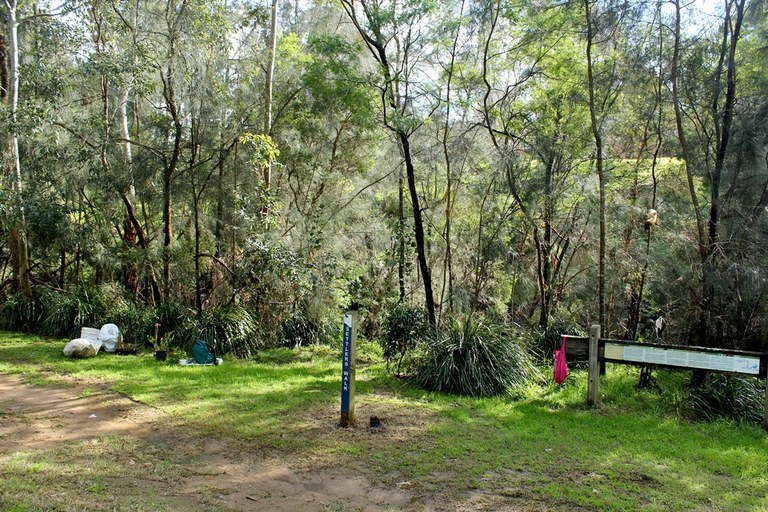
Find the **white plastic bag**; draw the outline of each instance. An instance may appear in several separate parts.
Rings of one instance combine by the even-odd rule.
[[[68,357],[83,358],[95,357],[103,344],[99,341],[93,341],[83,338],[78,338],[70,341],[63,349],[63,354]]]
[[[105,324],[100,328],[98,339],[102,342],[104,346],[104,350],[111,353],[115,351],[119,336],[119,328],[114,324]]]

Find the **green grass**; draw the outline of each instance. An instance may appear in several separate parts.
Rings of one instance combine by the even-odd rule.
[[[340,362],[335,350],[312,348],[263,352],[252,361],[228,360],[219,367],[194,368],[156,362],[150,354],[135,356],[101,356],[86,360],[70,360],[61,355],[63,341],[0,333],[0,372],[19,373],[27,380],[43,385],[59,382],[65,376],[89,380],[88,395],[102,385],[167,411],[174,420],[212,437],[229,439],[253,449],[275,451],[287,459],[298,454],[327,464],[351,467],[351,460],[383,486],[408,481],[415,493],[434,494],[457,505],[473,494],[531,500],[555,508],[612,511],[711,511],[754,512],[768,510],[768,435],[758,427],[726,421],[696,423],[687,421],[681,395],[686,374],[657,372],[662,393],[635,390],[636,370],[612,365],[601,382],[601,405],[594,410],[586,406],[586,373],[575,368],[563,386],[531,387],[511,396],[477,399],[427,392],[387,376],[379,356],[357,369],[357,401],[385,418],[399,418],[407,434],[393,442],[384,437],[347,435],[332,426],[339,407]],[[67,466],[21,454],[0,468],[0,489],[24,489],[52,470],[67,471]],[[94,481],[83,495],[100,496],[109,491],[104,481]],[[158,466],[159,474],[173,470]]]

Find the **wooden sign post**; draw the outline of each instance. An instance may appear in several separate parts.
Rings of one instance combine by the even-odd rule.
[[[599,398],[599,378],[600,374],[599,353],[599,340],[601,333],[601,325],[593,325],[590,329],[588,359],[588,404],[591,406],[597,406]]]
[[[622,364],[688,370],[704,370],[709,372],[766,378],[766,384],[763,425],[768,429],[768,352],[755,352],[727,349],[701,347],[686,345],[672,345],[624,340],[602,339],[600,325],[594,325],[590,328],[589,337],[564,336],[567,340],[566,355],[569,361],[588,361],[588,403],[592,406],[597,405],[599,400],[599,383],[600,369],[606,362]]]
[[[766,389],[764,407],[764,418],[763,425],[764,423],[764,428],[768,430],[768,376],[766,376]]]
[[[342,369],[341,408],[341,414],[339,426],[346,427],[354,423],[355,387],[356,347],[357,311],[349,311],[344,315],[343,326]]]

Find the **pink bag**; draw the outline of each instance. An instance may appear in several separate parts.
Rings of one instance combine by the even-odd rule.
[[[554,361],[554,379],[557,384],[561,384],[567,377],[569,373],[566,358],[566,336],[562,336],[562,342],[560,350],[555,350]]]

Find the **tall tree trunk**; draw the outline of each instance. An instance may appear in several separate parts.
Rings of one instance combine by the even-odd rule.
[[[406,177],[413,211],[415,240],[417,252],[417,257],[425,291],[425,300],[429,323],[436,324],[436,313],[433,295],[431,274],[426,252],[422,213],[416,185],[415,172],[411,154],[410,143],[408,136],[401,132],[398,135],[405,161],[406,171]]]
[[[742,25],[746,0],[736,0],[733,4],[726,1],[726,11],[723,23],[723,35],[720,58],[717,70],[716,89],[712,104],[712,114],[716,128],[716,152],[714,167],[710,176],[710,205],[706,246],[706,256],[703,262],[704,304],[704,340],[707,346],[720,341],[721,329],[713,329],[712,318],[717,316],[715,281],[717,272],[718,232],[721,211],[720,200],[720,191],[723,171],[731,134],[736,96],[736,49]],[[722,73],[723,63],[725,61],[726,87],[726,97],[721,111],[719,106],[720,77]],[[732,20],[731,6],[736,7],[735,20]]]
[[[265,95],[265,114],[264,133],[271,136],[272,129],[273,93],[273,78],[276,59],[277,34],[278,0],[272,0],[271,17],[271,25],[268,63],[266,72]],[[272,162],[270,161],[263,167],[263,186],[266,193],[270,190],[272,178]]]
[[[387,41],[382,37],[378,24],[381,20],[374,18],[380,15],[363,1],[361,5],[368,23],[374,26],[370,33],[363,28],[357,16],[355,2],[351,0],[342,0],[343,7],[374,58],[379,63],[384,85],[381,91],[385,126],[397,137],[406,167],[406,176],[414,221],[414,230],[418,261],[425,292],[425,303],[429,322],[436,325],[436,315],[431,276],[426,250],[422,213],[416,183],[415,171],[410,144],[410,134],[390,116],[406,116],[408,99],[402,101],[398,94],[396,78],[386,50]],[[407,62],[408,55],[398,55]]]
[[[119,124],[123,141],[122,145],[123,162],[128,178],[128,184],[122,192],[122,196],[131,204],[131,208],[135,210],[136,197],[132,166],[133,160],[128,119],[127,107],[130,91],[126,85],[120,92],[118,103],[118,110]],[[123,243],[125,247],[129,251],[137,245],[137,231],[132,221],[128,211],[124,214],[123,231]],[[135,295],[138,289],[138,279],[136,265],[130,262],[123,262],[124,287]]]
[[[699,345],[711,346],[718,335],[713,330],[712,317],[715,312],[715,283],[717,269],[716,260],[718,241],[718,227],[720,215],[720,185],[732,128],[733,114],[736,97],[736,50],[744,14],[745,0],[726,2],[726,6],[719,60],[714,79],[714,93],[711,106],[713,120],[715,124],[715,160],[714,167],[710,173],[710,206],[706,229],[693,178],[693,162],[683,123],[684,114],[681,107],[679,76],[681,37],[681,9],[679,0],[675,0],[674,48],[671,68],[672,96],[675,113],[677,132],[685,165],[687,179],[696,221],[698,240],[698,247],[702,269],[702,293],[697,332]],[[724,65],[726,76],[726,95],[722,110],[719,107],[720,82]],[[736,5],[735,21],[731,19],[731,8]]]
[[[9,82],[8,57],[8,50],[7,39],[4,32],[0,32],[0,102],[6,103],[8,99]]]
[[[609,332],[610,327],[604,324],[606,320],[605,301],[605,278],[606,246],[605,183],[603,152],[603,144],[600,126],[597,117],[597,108],[595,96],[594,64],[592,54],[592,50],[595,35],[594,30],[591,4],[591,0],[584,0],[587,34],[586,51],[589,104],[591,127],[595,144],[595,162],[599,188],[599,240],[598,263],[598,321],[605,331]]]
[[[452,44],[450,62],[447,69],[446,94],[445,100],[446,104],[445,120],[443,128],[442,139],[443,154],[446,174],[446,182],[445,229],[445,241],[446,247],[445,251],[443,275],[443,297],[446,292],[446,280],[447,282],[447,291],[448,313],[452,314],[454,310],[453,295],[453,277],[452,244],[451,232],[454,201],[453,179],[448,144],[450,129],[451,100],[452,84],[454,73],[455,62],[461,26],[461,22],[464,11],[465,1],[461,0],[458,22]],[[441,310],[445,298],[441,297]]]
[[[26,226],[22,198],[22,182],[18,136],[15,123],[17,117],[19,88],[19,63],[18,24],[16,12],[17,5],[16,0],[4,0],[7,10],[7,28],[8,32],[7,49],[7,59],[9,64],[7,98],[11,111],[11,119],[14,124],[11,130],[8,145],[8,170],[11,180],[11,186],[17,205],[12,225],[10,229],[10,244],[14,266],[14,279],[17,290],[25,297],[31,297],[30,270]]]
[[[398,184],[398,242],[398,278],[399,302],[403,302],[405,298],[405,268],[406,264],[405,255],[405,228],[404,205],[404,180],[402,166],[400,166]]]
[[[195,295],[195,309],[199,318],[202,314],[203,309],[202,292],[202,285],[200,271],[200,261],[201,257],[200,244],[200,228],[199,209],[200,197],[204,188],[202,185],[198,194],[195,173],[195,168],[198,150],[198,138],[196,130],[195,121],[193,116],[190,141],[191,143],[191,153],[188,170],[190,175],[193,206],[194,238],[194,273]]]
[[[175,94],[173,62],[167,67],[167,73],[164,79],[164,93],[167,107],[173,123],[173,148],[164,170],[163,177],[163,230],[164,234],[163,243],[163,297],[169,298],[171,290],[171,264],[172,234],[172,184],[178,165],[182,148],[183,126]],[[171,60],[175,57],[172,53]]]

